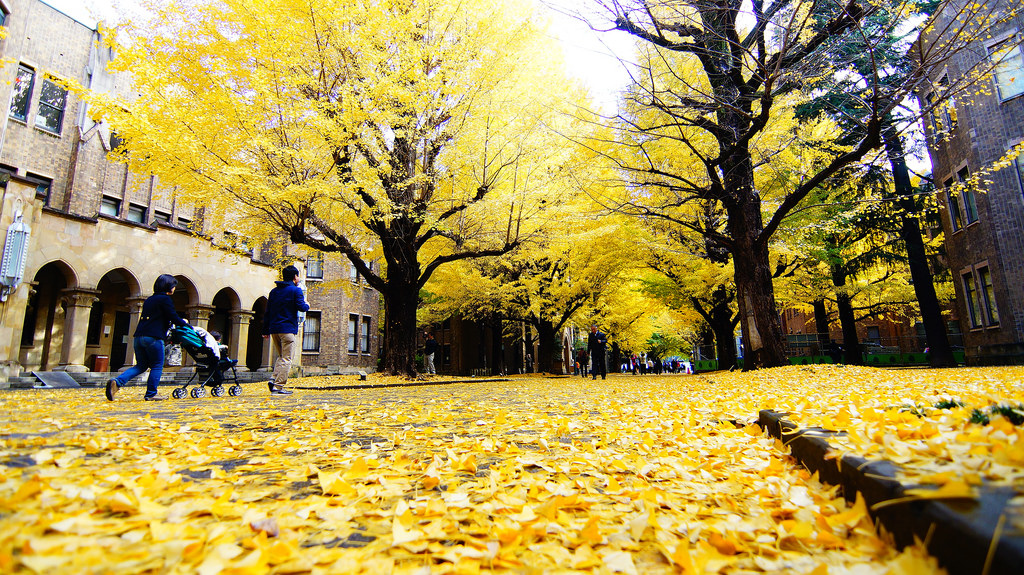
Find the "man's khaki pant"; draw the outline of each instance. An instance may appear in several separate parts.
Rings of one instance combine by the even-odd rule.
[[[293,355],[293,346],[296,338],[295,334],[280,333],[271,334],[273,352],[277,354],[277,358],[274,366],[273,379],[276,384],[282,386],[286,384],[291,366],[291,362]]]

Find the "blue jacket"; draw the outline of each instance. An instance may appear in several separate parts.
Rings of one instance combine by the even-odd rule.
[[[276,287],[272,289],[269,295],[263,323],[262,335],[281,334],[298,334],[298,312],[308,311],[309,307],[305,301],[303,291],[291,281],[276,281]]]
[[[187,325],[185,321],[179,317],[175,310],[172,298],[166,294],[154,294],[146,299],[141,310],[140,320],[134,333],[134,337],[150,337],[162,340],[166,337],[167,332],[172,323],[176,325]]]

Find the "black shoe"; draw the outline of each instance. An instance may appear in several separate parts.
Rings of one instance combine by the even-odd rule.
[[[272,394],[275,390],[275,385],[274,380],[269,380],[268,383],[268,389]]]
[[[289,395],[294,393],[287,389],[282,386],[275,386],[271,391],[271,395]]]
[[[148,396],[144,397],[145,402],[146,401],[163,401],[168,399],[166,396],[156,395],[152,396]]]
[[[110,401],[114,401],[116,395],[119,390],[119,385],[115,379],[111,379],[107,381],[106,390],[106,398]]]

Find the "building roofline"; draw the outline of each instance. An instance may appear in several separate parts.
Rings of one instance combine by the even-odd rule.
[[[89,30],[95,32],[98,30],[98,24],[91,26],[75,17],[64,12],[60,9],[52,5],[45,0],[34,0],[40,3],[57,13],[88,29]]]

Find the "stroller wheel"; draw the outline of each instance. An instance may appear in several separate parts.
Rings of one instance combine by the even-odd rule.
[[[186,392],[184,388],[177,388],[172,391],[172,397],[176,399],[180,399],[186,396]]]
[[[199,387],[194,387],[191,391],[192,398],[201,398],[206,396],[206,392],[205,388]]]
[[[229,389],[229,394],[232,396],[237,396],[241,394],[242,390],[241,386],[236,384],[236,385],[231,386]]]
[[[216,397],[220,397],[224,395],[225,390],[223,385],[216,385],[211,388],[210,392],[212,396]]]

